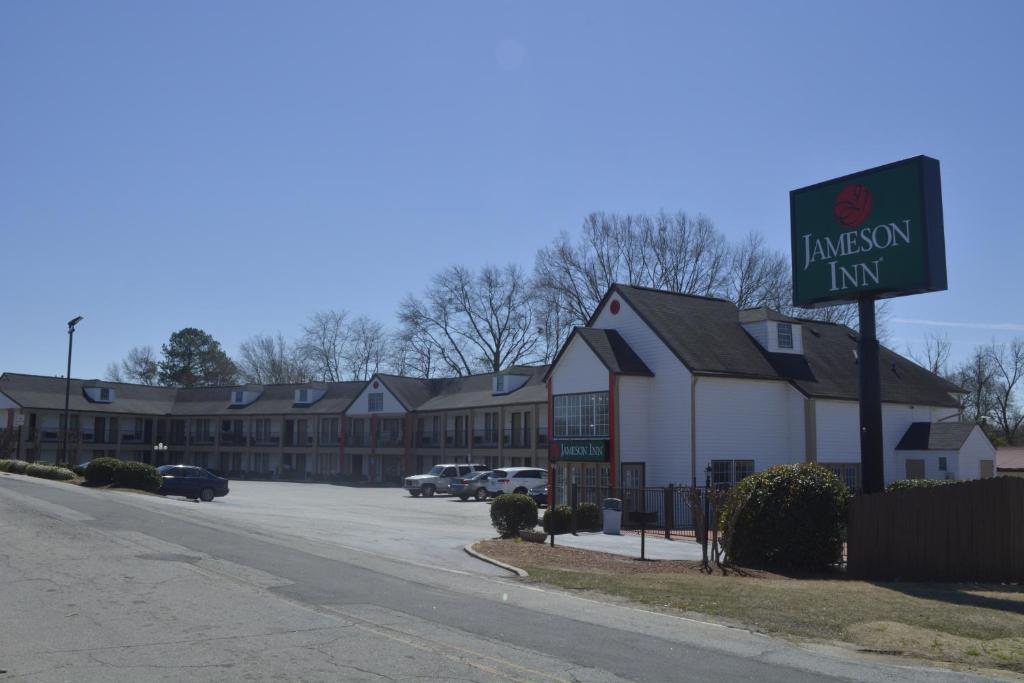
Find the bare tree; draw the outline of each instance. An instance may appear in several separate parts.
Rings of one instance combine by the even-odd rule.
[[[348,340],[348,334],[346,326],[347,312],[343,310],[328,310],[319,312],[310,317],[303,329],[303,334],[298,344],[299,355],[309,364],[316,379],[323,381],[342,381],[346,362],[346,355]]]
[[[151,386],[158,384],[159,374],[159,367],[157,357],[153,347],[147,346],[133,347],[119,363],[112,363],[107,366],[105,377],[110,381],[138,383]]]
[[[949,358],[951,351],[951,343],[947,335],[938,333],[930,333],[925,336],[923,348],[919,354],[912,348],[908,347],[907,351],[910,358],[919,365],[940,376],[947,376]]]
[[[120,365],[117,363],[109,363],[107,366],[104,377],[107,381],[116,382],[122,382],[124,381]]]
[[[280,332],[276,336],[266,335],[254,335],[240,345],[238,367],[243,381],[258,384],[272,384],[301,383],[309,381],[313,374],[312,367],[296,345],[289,344]]]
[[[344,355],[346,368],[353,379],[366,381],[380,370],[386,359],[388,352],[388,336],[382,324],[365,316],[360,316],[350,325],[348,329]]]
[[[986,348],[978,347],[970,358],[962,363],[953,373],[952,380],[967,392],[961,398],[961,411],[964,420],[979,424],[985,424],[994,408],[994,370],[992,366],[992,360]]]
[[[757,233],[750,233],[745,239],[731,249],[723,293],[741,309],[766,306],[776,310],[784,310],[790,303],[792,296],[789,261],[785,256],[766,247],[763,236]]]
[[[423,298],[410,296],[403,302],[399,317],[403,327],[403,334],[413,335],[438,358],[446,369],[458,375],[470,374],[476,371],[498,371],[515,364],[534,361],[540,356],[541,336],[535,323],[531,284],[518,267],[511,265],[504,268],[486,266],[476,273],[462,266],[449,267],[434,277]]]
[[[435,350],[431,340],[414,330],[407,330],[403,329],[392,335],[388,346],[387,365],[391,373],[406,376],[428,378],[432,377],[438,364],[435,355]]]
[[[1006,444],[1013,444],[1024,421],[1024,404],[1017,395],[1024,385],[1024,338],[1017,338],[1005,344],[991,344],[986,350],[993,373],[993,397],[992,414]]]

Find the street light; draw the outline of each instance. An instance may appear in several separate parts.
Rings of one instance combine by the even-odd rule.
[[[69,405],[70,389],[73,336],[76,325],[83,320],[83,316],[78,316],[67,322],[69,338],[65,398],[64,415],[63,449],[62,450],[61,461],[68,461],[68,440],[70,428],[69,417]]]
[[[161,442],[159,442],[153,446],[154,456],[154,464],[162,464],[161,461],[165,455],[168,449],[167,445]]]

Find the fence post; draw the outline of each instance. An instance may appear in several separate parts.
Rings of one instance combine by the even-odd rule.
[[[577,513],[578,505],[579,483],[572,483],[571,504],[572,511],[571,520],[571,532],[573,535],[577,535]]]
[[[674,485],[670,483],[664,490],[664,531],[666,540],[670,540],[674,517],[674,501],[673,497],[674,489]]]

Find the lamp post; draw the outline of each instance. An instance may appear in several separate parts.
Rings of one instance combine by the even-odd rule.
[[[154,466],[161,464],[161,459],[165,456],[168,449],[167,445],[161,442],[159,442],[153,446],[154,456]]]
[[[70,389],[73,336],[75,330],[75,326],[83,319],[83,316],[78,316],[67,322],[69,335],[65,398],[64,413],[63,438],[63,445],[61,457],[61,461],[68,461],[68,440],[70,428],[69,417],[69,405]]]

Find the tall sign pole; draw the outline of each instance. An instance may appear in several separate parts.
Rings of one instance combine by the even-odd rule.
[[[880,369],[880,350],[876,331],[875,300],[947,289],[939,162],[929,157],[919,156],[791,191],[790,196],[793,287],[793,305],[807,308],[856,303],[860,312],[856,359],[858,367],[862,490],[866,493],[882,492],[885,482],[882,422],[883,375]],[[886,376],[886,381],[899,382],[899,378]],[[819,368],[820,373],[837,370],[833,368]]]

